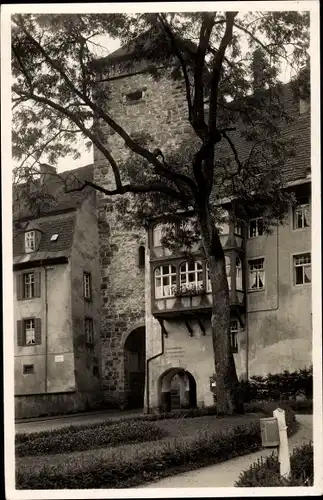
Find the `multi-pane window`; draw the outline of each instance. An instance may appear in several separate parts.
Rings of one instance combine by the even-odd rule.
[[[258,236],[262,236],[264,234],[263,219],[261,218],[254,218],[256,219],[251,219],[249,222],[249,227],[248,234],[249,238],[253,238]]]
[[[16,276],[16,294],[17,300],[25,300],[33,298],[40,297],[41,295],[41,272],[35,270],[24,273],[18,273]]]
[[[156,268],[155,273],[155,299],[166,297],[174,296],[176,291],[176,267],[172,265],[163,265]]]
[[[35,297],[35,276],[33,272],[29,273],[27,273],[23,275],[24,285],[24,298],[27,299]]]
[[[35,250],[35,231],[27,231],[25,234],[25,252],[27,253],[34,252]]]
[[[85,335],[86,343],[92,345],[94,340],[93,325],[93,319],[91,318],[86,317],[85,320]]]
[[[161,240],[163,236],[163,225],[159,224],[153,227],[153,245],[154,247],[158,247],[161,246]]]
[[[238,353],[238,321],[234,320],[230,322],[230,341],[231,351],[236,353],[237,351]]]
[[[234,229],[234,233],[237,235],[242,236],[243,234],[243,225],[240,223],[239,223],[235,225]]]
[[[181,264],[180,269],[180,287],[182,291],[186,290],[201,289],[203,286],[203,269],[201,261],[188,261]]]
[[[295,255],[294,258],[294,284],[299,285],[311,283],[311,253],[303,253],[305,254]]]
[[[261,259],[257,259],[249,260],[249,290],[261,290],[264,288],[265,284],[265,275],[264,262],[264,258],[259,258]]]
[[[236,289],[239,290],[243,290],[243,286],[242,271],[242,265],[241,261],[239,257],[237,257],[236,260]]]
[[[25,339],[25,344],[28,345],[32,345],[36,343],[35,326],[35,319],[29,319],[24,321]]]
[[[18,346],[28,346],[37,345],[41,344],[41,318],[25,318],[27,319],[17,320],[17,340]]]
[[[91,284],[91,274],[87,272],[84,272],[83,275],[83,294],[85,299],[91,299],[92,295]]]
[[[298,200],[298,203],[294,209],[294,215],[293,219],[294,219],[293,225],[294,229],[302,229],[310,227],[310,212],[309,199],[308,197],[306,198],[302,198]]]

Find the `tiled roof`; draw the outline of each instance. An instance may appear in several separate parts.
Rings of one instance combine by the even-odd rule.
[[[307,178],[311,168],[311,134],[310,111],[308,110],[300,115],[299,108],[299,101],[294,99],[288,84],[285,84],[282,102],[285,110],[292,119],[292,122],[282,127],[282,138],[286,140],[293,140],[292,148],[294,155],[287,157],[281,166],[282,170],[282,178],[285,183],[289,183],[301,179]],[[242,162],[248,158],[254,142],[248,142],[242,137],[241,132],[244,126],[234,123],[237,129],[228,133],[238,153],[239,159]],[[220,163],[222,158],[234,158],[230,146],[223,138],[218,147],[217,153]]]
[[[58,253],[64,252],[65,255],[69,255],[72,247],[76,214],[75,212],[47,216],[34,220],[41,233],[40,242],[36,252],[28,254],[31,260],[38,260],[41,253],[43,258],[45,258],[47,253],[60,252]],[[24,234],[25,230],[28,226],[28,223],[21,223],[19,228],[15,227],[13,233],[13,253],[14,257],[24,254]],[[56,241],[51,241],[51,237],[55,234],[59,235]]]
[[[93,163],[73,170],[60,173],[57,177],[51,176],[46,183],[46,194],[44,200],[48,199],[48,203],[43,203],[39,211],[37,212],[29,206],[25,199],[28,197],[28,189],[23,185],[14,186],[13,199],[13,216],[14,220],[21,219],[34,218],[38,216],[60,211],[71,209],[75,209],[81,205],[85,199],[93,193],[93,188],[87,187],[83,190],[69,193],[65,192],[65,181],[71,182],[75,179],[82,184],[85,180],[93,181]]]

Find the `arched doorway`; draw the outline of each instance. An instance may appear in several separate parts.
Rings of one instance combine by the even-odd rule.
[[[159,379],[159,405],[162,412],[167,412],[179,409],[190,408],[196,408],[197,404],[196,382],[192,374],[186,370],[178,367],[179,368],[172,368],[163,373]]]
[[[127,404],[128,408],[143,408],[144,404],[145,372],[145,362],[146,358],[145,347],[145,327],[142,326],[137,328],[130,333],[127,338],[124,345],[124,364],[125,386],[125,391],[127,398]]]

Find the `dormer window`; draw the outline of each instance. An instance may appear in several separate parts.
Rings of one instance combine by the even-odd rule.
[[[36,242],[35,231],[27,231],[25,234],[25,252],[28,253],[34,252],[36,248]]]

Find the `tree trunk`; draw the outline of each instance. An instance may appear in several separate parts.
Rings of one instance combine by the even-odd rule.
[[[199,207],[198,214],[201,230],[201,237],[203,246],[208,260],[209,270],[212,292],[212,315],[211,320],[216,380],[216,403],[218,414],[224,414],[243,413],[243,405],[239,398],[238,381],[234,360],[230,344],[230,300],[228,284],[226,275],[224,254],[220,239],[211,217],[207,203],[203,203],[203,207]]]

